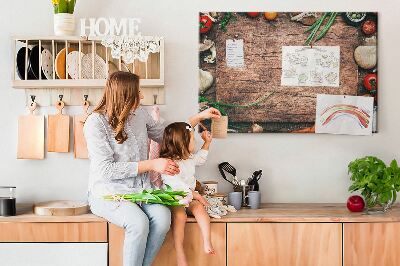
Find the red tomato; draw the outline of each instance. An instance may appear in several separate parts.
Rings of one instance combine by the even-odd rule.
[[[354,212],[359,212],[363,211],[364,207],[365,207],[365,203],[362,197],[357,195],[352,195],[354,196],[350,196],[347,201],[347,207],[349,211]]]
[[[366,35],[370,35],[375,33],[376,31],[376,23],[374,21],[370,20],[366,20],[363,24],[362,26],[362,30]]]
[[[247,15],[250,17],[254,18],[258,16],[260,12],[247,12]]]
[[[374,73],[370,73],[365,76],[363,82],[365,89],[367,89],[369,91],[373,90],[377,90],[377,75]]]
[[[213,24],[213,22],[210,17],[205,15],[201,15],[199,18],[200,24],[200,33],[208,33],[211,28]]]

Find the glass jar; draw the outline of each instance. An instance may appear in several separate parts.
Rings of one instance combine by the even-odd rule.
[[[0,186],[0,216],[15,216],[16,214],[16,187],[12,186]]]

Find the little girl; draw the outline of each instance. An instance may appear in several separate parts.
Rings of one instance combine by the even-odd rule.
[[[184,251],[183,246],[185,224],[187,218],[186,211],[194,216],[200,227],[203,239],[204,249],[207,254],[216,254],[211,242],[210,223],[210,219],[205,207],[209,205],[206,199],[201,196],[195,189],[196,185],[195,170],[195,166],[204,164],[207,158],[209,146],[212,140],[211,134],[207,131],[203,131],[201,136],[204,141],[203,145],[199,151],[195,153],[194,129],[189,124],[182,122],[177,122],[169,125],[165,128],[160,153],[160,157],[174,160],[179,166],[180,172],[176,175],[172,176],[163,174],[161,177],[165,185],[169,185],[173,189],[186,191],[191,200],[187,207],[172,207],[172,226],[175,246],[177,257],[178,266],[186,266],[187,262]]]

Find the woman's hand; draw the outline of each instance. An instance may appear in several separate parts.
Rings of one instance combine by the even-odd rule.
[[[151,160],[152,164],[152,170],[161,174],[165,174],[173,176],[179,173],[180,172],[179,167],[173,160],[163,158],[159,158],[157,159]]]
[[[193,199],[199,201],[202,205],[206,207],[211,205],[209,203],[203,196],[202,196],[197,192],[195,191],[193,191]]]

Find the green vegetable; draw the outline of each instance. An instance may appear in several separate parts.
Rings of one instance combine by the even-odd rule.
[[[323,38],[333,24],[338,14],[337,12],[333,12],[327,23],[324,28],[316,38],[316,42],[317,41]]]
[[[179,201],[183,198],[187,196],[187,193],[183,191],[173,191],[170,186],[167,185],[167,189],[165,190],[158,189],[152,190],[143,190],[142,192],[129,194],[122,194],[110,195],[104,196],[104,199],[109,200],[123,199],[135,203],[149,203],[160,204],[170,206],[183,206]]]
[[[314,38],[321,25],[325,19],[330,13],[324,13],[322,17],[320,18],[322,19],[317,20],[315,23],[316,25],[312,31],[309,36],[306,40],[305,44],[307,45],[311,45],[310,44]]]
[[[388,167],[382,160],[372,156],[368,156],[353,161],[348,165],[348,169],[352,183],[349,188],[350,192],[360,191],[366,202],[367,207],[370,208],[377,206],[381,206],[384,211],[388,210],[395,201],[397,197],[396,193],[400,191],[400,168],[399,168],[396,160],[392,160]]]
[[[338,14],[338,12],[328,12],[323,14],[320,18],[316,20],[314,24],[307,28],[306,32],[304,33],[311,31],[311,32],[306,40],[305,45],[310,45],[314,40],[317,41],[323,38],[329,30],[330,28],[333,24]],[[324,26],[323,28],[317,36],[316,35],[322,25],[327,17],[329,17],[329,18],[327,22]]]
[[[224,12],[224,14],[222,18],[220,24],[219,22],[220,29],[226,32],[227,29],[226,28],[230,21],[235,19],[235,18],[232,13],[233,12]]]

